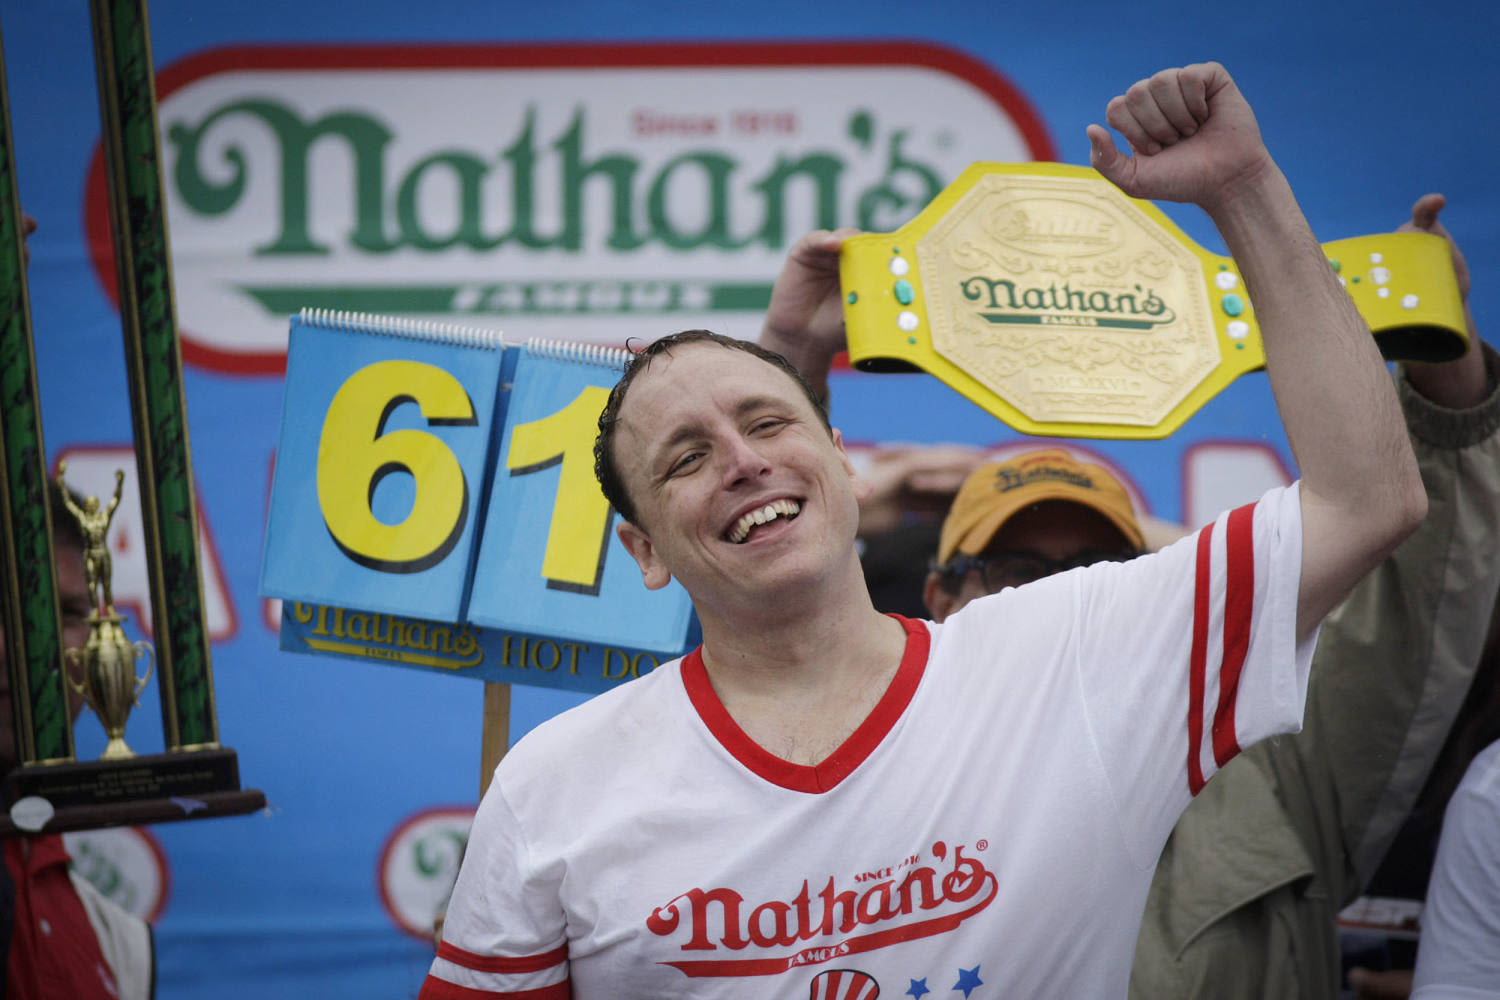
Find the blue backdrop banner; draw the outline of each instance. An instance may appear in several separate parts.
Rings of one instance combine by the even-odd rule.
[[[608,349],[697,326],[752,340],[786,250],[808,230],[844,226],[893,231],[973,161],[1088,163],[1084,127],[1133,82],[1167,66],[1214,58],[1228,66],[1321,241],[1394,230],[1427,191],[1448,195],[1442,219],[1468,256],[1479,333],[1495,341],[1500,205],[1489,167],[1500,154],[1484,105],[1500,88],[1500,8],[1470,3],[1344,6],[1281,2],[1222,9],[1172,0],[1140,8],[1097,0],[1024,6],[945,0],[910,7],[835,0],[815,5],[477,4],[463,0],[368,0],[356,9],[324,0],[230,4],[152,0],[164,176],[221,741],[237,751],[243,785],[266,791],[264,815],[169,824],[79,846],[80,867],[155,922],[161,1000],[414,998],[432,956],[431,921],[452,881],[478,791],[483,686],[458,679],[537,680],[512,689],[510,737],[655,663],[690,626],[673,592],[640,592],[607,624],[591,608],[641,577],[591,500],[582,501],[573,438],[608,369],[547,358],[523,379],[523,347],[490,350],[329,331],[308,371],[288,351],[288,317],[303,308],[383,314],[407,323],[502,329],[508,346],[540,337]],[[83,492],[109,496],[116,467],[134,476],[87,4],[81,0],[0,0],[21,203],[38,221],[28,271],[48,462]],[[1059,443],[1118,473],[1142,513],[1195,526],[1295,474],[1264,375],[1242,376],[1165,441]],[[831,410],[857,468],[876,474],[891,451],[935,444],[997,455],[1032,444],[930,377],[834,371]],[[136,483],[127,481],[111,534],[115,598],[136,640],[151,620]],[[466,484],[467,510],[436,506],[410,548],[383,550],[380,530],[429,504],[420,484],[435,475]],[[137,753],[161,752],[159,708],[147,689],[126,737]],[[318,461],[326,426],[349,416],[372,447]],[[1197,209],[1162,207],[1194,241],[1217,254],[1223,244]],[[78,756],[96,758],[106,737],[87,713],[77,725]],[[396,361],[433,377],[399,388],[371,366]],[[388,474],[380,441],[417,444]],[[309,640],[366,646],[304,656]],[[395,670],[405,652],[449,661]],[[359,589],[342,590],[347,566],[368,575]],[[303,496],[296,512],[277,509],[284,490]],[[364,354],[376,340],[400,352]]]

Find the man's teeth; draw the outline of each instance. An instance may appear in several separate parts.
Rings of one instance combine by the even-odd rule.
[[[730,531],[728,536],[730,541],[737,544],[746,540],[753,527],[770,522],[779,516],[793,518],[800,512],[800,506],[797,502],[789,500],[777,500],[757,509],[748,512],[737,521]]]

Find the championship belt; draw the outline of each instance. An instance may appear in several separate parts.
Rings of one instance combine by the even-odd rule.
[[[912,221],[892,234],[865,234],[845,241],[840,261],[849,356],[854,367],[869,371],[928,371],[1023,434],[1144,440],[1168,436],[1237,376],[1265,366],[1255,313],[1234,260],[1203,250],[1152,203],[1128,197],[1094,169],[1053,163],[973,163]],[[1386,233],[1331,242],[1322,247],[1387,359],[1438,362],[1459,358],[1468,347],[1464,312],[1446,240],[1427,233]]]

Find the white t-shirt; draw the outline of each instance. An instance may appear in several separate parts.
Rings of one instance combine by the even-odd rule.
[[[1423,924],[1411,1000],[1495,1000],[1500,997],[1500,743],[1494,743],[1475,757],[1448,805],[1422,919]]]
[[[1301,544],[1297,489],[1278,490],[1154,556],[1075,571],[976,601],[941,625],[907,620],[907,654],[883,699],[845,744],[814,768],[781,761],[747,739],[719,703],[696,652],[565,714],[532,732],[504,759],[480,807],[446,920],[444,940],[422,992],[424,1000],[485,997],[603,1000],[749,997],[800,1000],[913,997],[1096,997],[1125,994],[1137,928],[1156,857],[1193,791],[1244,744],[1299,727],[1313,642],[1294,643]]]

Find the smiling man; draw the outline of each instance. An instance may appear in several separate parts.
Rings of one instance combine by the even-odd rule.
[[[633,362],[605,408],[596,455],[601,484],[623,519],[618,530],[650,587],[678,578],[692,596],[704,629],[701,648],[536,729],[503,761],[480,807],[423,998],[591,998],[738,997],[1088,997],[1123,996],[1153,864],[1178,814],[1240,747],[1299,726],[1311,652],[1320,618],[1422,518],[1425,502],[1396,401],[1368,330],[1338,285],[1236,87],[1220,65],[1202,64],[1155,74],[1111,102],[1106,115],[1136,154],[1120,155],[1102,127],[1089,127],[1095,167],[1133,196],[1194,202],[1209,212],[1239,264],[1257,308],[1277,400],[1304,477],[1154,555],[1060,575],[976,601],[941,624],[883,616],[871,605],[854,548],[861,486],[815,394],[786,363],[754,346],[695,331],[655,342]],[[796,247],[774,295],[767,327],[827,324],[838,309],[836,273],[816,250],[825,233]]]
[[[616,391],[602,418],[598,460],[602,485],[623,518],[619,536],[640,565],[647,587],[662,587],[674,574],[692,596],[706,639],[701,655],[718,700],[755,744],[796,765],[817,765],[844,742],[888,688],[907,638],[899,622],[874,612],[852,541],[857,526],[859,485],[838,434],[797,373],[784,362],[749,345],[698,330],[654,342],[634,364],[643,392],[631,395],[631,374]],[[812,683],[789,701],[775,696],[765,676],[784,677],[785,664],[803,650],[822,649],[828,658],[829,627],[848,629],[834,648],[849,667],[845,683],[831,688]],[[837,608],[833,621],[808,611],[816,607]]]

